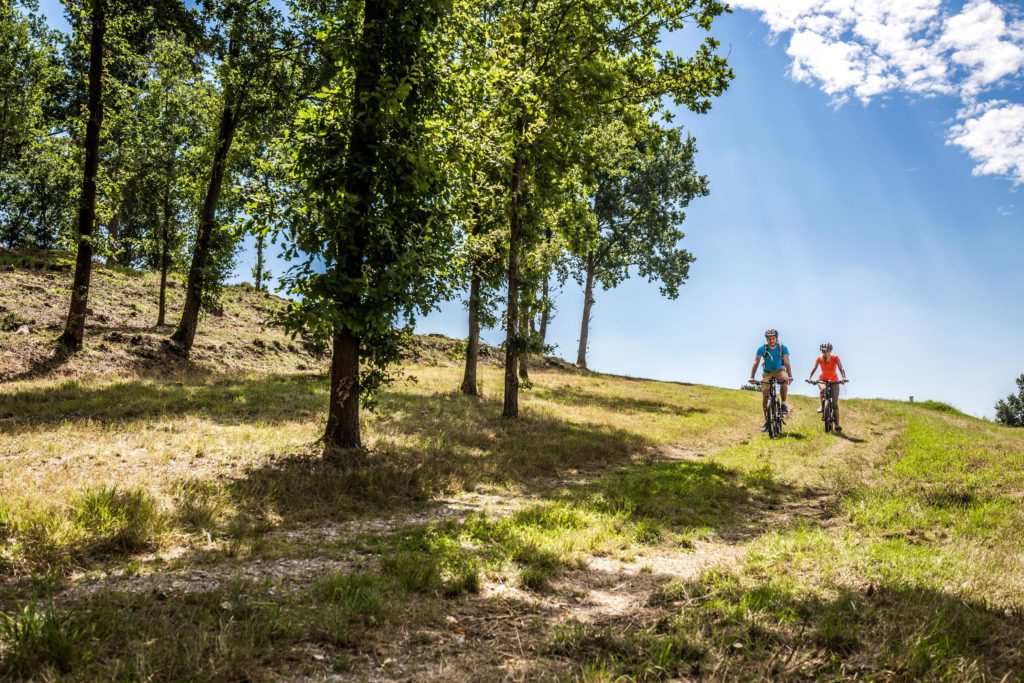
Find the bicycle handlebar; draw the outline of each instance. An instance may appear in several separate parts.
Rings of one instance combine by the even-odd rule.
[[[849,380],[845,379],[836,381],[826,380],[816,380],[806,379],[805,382],[809,384],[846,384]]]

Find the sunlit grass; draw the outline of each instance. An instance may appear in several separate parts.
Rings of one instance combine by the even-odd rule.
[[[936,406],[882,401],[843,401],[845,438],[824,434],[812,399],[794,396],[783,439],[772,440],[760,434],[757,393],[535,369],[517,423],[500,418],[500,369],[482,367],[483,400],[458,394],[459,367],[411,367],[411,377],[389,388],[363,424],[369,453],[348,463],[326,462],[317,443],[325,419],[326,379],[318,373],[211,375],[162,380],[22,382],[1,387],[0,568],[15,589],[0,605],[8,621],[0,636],[5,673],[27,677],[209,679],[258,679],[325,670],[320,659],[295,663],[308,648],[327,651],[339,670],[354,669],[397,628],[410,640],[435,638],[440,613],[453,607],[494,617],[507,611],[494,587],[507,588],[531,605],[570,601],[596,557],[643,563],[653,590],[643,610],[626,622],[586,623],[570,618],[535,626],[537,669],[594,680],[838,678],[980,680],[1020,677],[1024,582],[1024,434]],[[119,572],[134,563],[144,573],[162,571],[156,554],[178,552],[174,567],[330,557],[364,557],[357,570],[325,575],[306,585],[239,583],[173,598],[113,592],[38,608],[51,593],[46,574]],[[698,548],[739,547],[739,560],[685,581],[662,575],[656,557]],[[277,531],[329,528],[363,518],[400,520],[378,531],[353,531],[328,542],[282,540]],[[433,520],[432,505],[469,492],[487,493],[506,505]]]

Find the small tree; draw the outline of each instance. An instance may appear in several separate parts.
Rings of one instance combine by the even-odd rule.
[[[632,268],[651,281],[659,281],[661,293],[671,299],[678,297],[679,287],[685,282],[693,255],[678,246],[685,234],[678,228],[685,218],[684,209],[693,198],[708,194],[706,178],[697,174],[694,167],[695,142],[692,137],[685,137],[676,129],[663,129],[656,124],[645,122],[638,126],[627,126],[620,120],[607,125],[602,139],[613,140],[617,158],[609,160],[599,168],[593,202],[598,234],[579,251],[574,268],[577,278],[584,287],[584,302],[577,360],[577,367],[587,368],[586,356],[595,283],[605,290],[614,288],[629,276]]]
[[[995,407],[996,413],[996,421],[1011,427],[1024,427],[1024,374],[1021,374],[1016,380],[1018,390],[1017,394],[1009,394],[1006,399],[998,401]]]
[[[215,296],[225,269],[230,269],[237,240],[227,231],[218,228],[218,209],[225,184],[230,184],[229,174],[236,137],[247,132],[264,134],[283,122],[291,112],[297,74],[300,70],[301,55],[296,38],[281,14],[269,0],[208,0],[204,5],[208,18],[220,28],[213,37],[219,59],[217,77],[221,86],[222,102],[211,169],[198,222],[195,242],[187,279],[184,309],[172,338],[187,355],[193,346],[201,311],[208,306],[211,295]]]

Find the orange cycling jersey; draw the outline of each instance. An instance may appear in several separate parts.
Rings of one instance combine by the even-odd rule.
[[[840,360],[838,355],[833,354],[827,361],[823,357],[819,357],[816,362],[816,366],[820,366],[821,372],[819,379],[826,381],[838,381],[837,368]]]

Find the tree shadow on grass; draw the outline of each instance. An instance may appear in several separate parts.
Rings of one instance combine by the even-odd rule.
[[[689,675],[725,668],[736,680],[802,680],[841,677],[846,678],[920,680],[1018,680],[1024,673],[1019,645],[1024,639],[1024,619],[977,601],[929,588],[892,584],[858,591],[842,585],[823,585],[818,592],[797,591],[791,582],[775,576],[759,575],[755,581],[713,568],[695,580],[683,581],[665,575],[646,605],[661,612],[648,616],[667,642],[673,638],[698,648]],[[580,631],[573,647],[561,649],[584,665],[617,653],[601,650],[599,636],[603,631],[644,630],[629,614],[628,623],[606,623],[590,632]]]
[[[759,529],[766,515],[778,507],[820,497],[819,491],[796,487],[777,479],[768,467],[746,472],[710,462],[640,460],[651,454],[656,445],[639,433],[605,425],[572,422],[537,413],[512,422],[501,420],[498,402],[482,402],[454,394],[428,396],[389,392],[371,430],[374,441],[368,453],[337,452],[327,456],[317,450],[288,455],[250,469],[227,485],[235,505],[285,524],[336,520],[367,513],[382,514],[429,507],[430,501],[459,492],[493,485],[512,490],[511,496],[530,501],[525,511],[514,507],[507,514],[547,514],[556,508],[628,525],[641,537],[657,539],[663,530],[684,536],[711,531],[734,533]]]
[[[165,379],[154,381],[137,380],[117,381],[92,387],[72,379],[50,386],[19,388],[2,394],[4,411],[0,415],[0,433],[13,434],[68,422],[87,421],[106,425],[129,422],[141,422],[157,418],[196,415],[223,424],[258,422],[278,423],[314,417],[325,412],[327,385],[318,375],[297,374],[293,375],[273,375],[243,379],[233,376],[192,376],[176,382]]]
[[[66,365],[73,354],[53,343],[50,348],[45,354],[33,357],[26,368],[20,372],[9,374],[0,374],[0,382],[4,383],[43,378]]]
[[[620,396],[613,396],[590,392],[570,386],[561,386],[552,388],[542,387],[535,388],[533,392],[538,398],[550,400],[563,404],[594,406],[624,413],[658,413],[686,417],[709,412],[707,408],[692,406],[685,407],[664,401]]]
[[[527,414],[512,422],[501,418],[499,402],[474,400],[457,394],[420,395],[401,392],[385,392],[375,416],[368,421],[368,452],[325,452],[319,449],[284,456],[250,470],[231,484],[232,495],[239,501],[261,501],[260,506],[289,521],[307,521],[349,516],[353,511],[384,510],[424,503],[434,497],[489,485],[508,487],[532,494],[557,486],[568,473],[628,464],[636,456],[650,452],[655,444],[641,434],[600,424],[570,422],[539,413]]]

